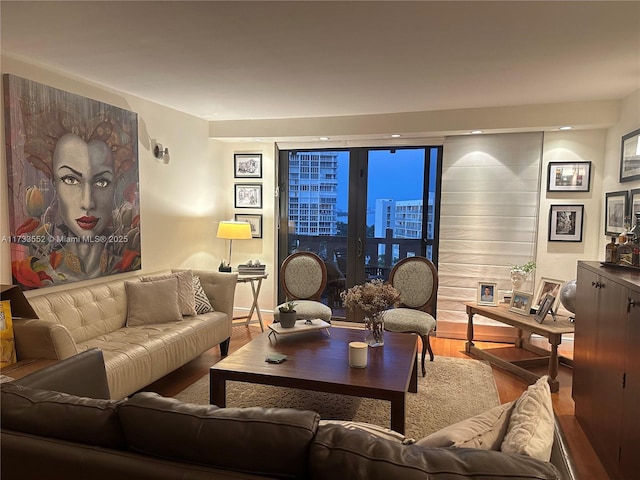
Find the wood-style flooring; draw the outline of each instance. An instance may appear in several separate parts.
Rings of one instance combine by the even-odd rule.
[[[552,394],[554,410],[562,426],[581,480],[610,480],[574,415],[574,403],[571,395],[572,369],[561,365],[558,377],[560,384],[560,392]],[[166,396],[173,396],[193,383],[206,374],[210,366],[221,359],[219,348],[215,347],[179,369],[164,377],[145,389],[157,392]],[[493,371],[501,402],[507,402],[518,398],[528,385],[525,381],[494,366]],[[460,340],[431,337],[431,344],[435,355],[443,356],[469,358],[464,349],[465,340]],[[255,325],[247,326],[242,324],[234,326],[230,346],[230,354],[261,333],[259,326]],[[531,354],[505,344],[474,341],[477,348],[498,348],[500,355],[507,359],[518,359]],[[559,353],[572,359],[572,343],[562,344]],[[540,338],[538,345],[547,347],[546,339]],[[543,367],[541,373],[546,372]]]

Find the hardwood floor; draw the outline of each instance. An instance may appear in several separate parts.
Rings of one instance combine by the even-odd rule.
[[[554,410],[562,426],[577,468],[577,472],[581,480],[610,480],[607,475],[574,415],[574,404],[571,394],[572,373],[571,368],[561,365],[558,377],[560,384],[560,392],[552,394]],[[221,359],[219,348],[215,347],[184,366],[159,380],[145,389],[157,392],[166,396],[173,396],[193,383],[206,374],[210,366]],[[502,403],[518,398],[528,385],[525,381],[494,366],[493,373]],[[465,341],[432,337],[431,343],[435,356],[470,358],[464,351]],[[230,354],[261,333],[259,326],[235,325],[230,345]],[[475,341],[477,348],[498,348],[499,354],[505,358],[513,359],[531,356],[531,354],[505,344]],[[560,354],[572,358],[572,346],[569,342],[561,346]],[[534,340],[540,346],[545,347],[546,339]],[[539,373],[545,373],[543,367]]]

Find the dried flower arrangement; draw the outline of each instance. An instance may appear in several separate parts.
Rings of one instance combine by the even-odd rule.
[[[399,291],[391,285],[379,279],[375,279],[362,285],[356,285],[341,293],[341,299],[346,307],[353,310],[358,309],[362,310],[365,316],[371,318],[393,306],[396,306],[401,300]]]

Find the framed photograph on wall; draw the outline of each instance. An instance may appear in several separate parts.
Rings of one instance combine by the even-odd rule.
[[[262,209],[262,184],[235,184],[235,208],[251,208]]]
[[[235,221],[241,221],[248,222],[251,226],[252,238],[262,238],[262,214],[235,214]]]
[[[627,214],[628,206],[628,195],[627,191],[619,191],[615,192],[610,192],[606,193],[605,210],[605,235],[619,235],[624,229],[624,221]]]
[[[584,210],[584,205],[551,205],[549,215],[549,226],[548,241],[581,242],[582,238]]]
[[[547,191],[565,191],[586,192],[590,191],[590,180],[591,162],[550,162],[548,166],[548,178]]]
[[[234,154],[234,178],[262,178],[262,154]]]
[[[478,282],[477,295],[477,305],[484,305],[493,306],[497,305],[497,283],[493,282]]]
[[[630,208],[631,224],[634,225],[635,223],[636,214],[640,212],[640,189],[631,189],[629,198],[630,204]]]
[[[560,293],[561,288],[564,283],[564,281],[547,278],[543,277],[540,282],[540,284],[534,297],[532,308],[539,309],[546,295],[549,294],[553,296],[555,300],[552,308],[555,310],[559,301]]]
[[[620,168],[620,182],[624,182],[638,180],[640,179],[640,128],[627,134],[622,137]]]
[[[532,294],[527,292],[517,291],[514,290],[512,294],[511,300],[509,308],[510,311],[524,315],[529,315],[530,311],[532,298]]]
[[[555,298],[550,294],[546,294],[535,315],[534,318],[538,323],[542,323],[551,309],[554,302],[555,302]]]

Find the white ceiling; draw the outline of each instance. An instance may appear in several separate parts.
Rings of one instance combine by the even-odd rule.
[[[521,2],[448,1],[374,2],[355,1],[221,2],[216,1],[62,2],[1,1],[1,53],[33,62],[197,116],[216,121],[362,115],[621,99],[640,87],[640,2]]]

